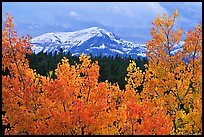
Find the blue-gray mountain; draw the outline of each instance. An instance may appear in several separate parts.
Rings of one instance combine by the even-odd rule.
[[[37,54],[41,52],[46,53],[50,53],[50,51],[53,55],[55,52],[59,53],[61,48],[64,53],[70,52],[73,55],[80,55],[82,52],[88,55],[88,54],[92,53],[93,56],[99,56],[101,52],[102,56],[114,56],[118,54],[119,56],[124,57],[130,56],[133,58],[137,58],[138,56],[142,57],[146,57],[146,45],[144,44],[138,44],[124,40],[116,36],[112,33],[107,31],[104,29],[97,27],[92,27],[90,28],[81,30],[73,32],[57,32],[47,33],[32,39],[30,44],[33,44],[32,51],[36,54]],[[181,49],[181,45],[176,45],[173,50],[172,54],[176,52]]]

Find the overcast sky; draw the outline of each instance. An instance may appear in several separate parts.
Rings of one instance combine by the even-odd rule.
[[[202,20],[202,2],[2,2],[2,11],[3,23],[5,20],[5,13],[7,12],[14,16],[14,21],[17,30],[19,34],[23,35],[30,34],[34,37],[50,31],[73,31],[86,28],[88,27],[97,26],[103,27],[109,31],[111,31],[123,38],[137,42],[145,41],[145,34],[148,39],[150,36],[149,30],[152,26],[151,22],[155,19],[158,14],[162,15],[165,13],[169,16],[176,7],[179,11],[180,15],[179,19],[178,24],[179,25],[186,29],[192,29],[193,26],[200,23]]]

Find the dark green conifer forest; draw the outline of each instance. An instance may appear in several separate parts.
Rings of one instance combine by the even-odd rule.
[[[124,58],[117,55],[115,57],[111,56],[105,56],[99,55],[101,56],[94,57],[90,54],[92,62],[98,61],[99,63],[100,68],[99,72],[100,72],[99,82],[101,82],[107,80],[112,83],[118,83],[121,89],[124,89],[126,84],[125,77],[127,74],[127,68],[130,62],[130,60],[135,60],[136,64],[143,70],[141,71],[145,71],[144,66],[144,64],[147,64],[148,62],[147,58],[138,57],[137,59],[133,59],[129,57]],[[36,69],[36,72],[42,75],[46,76],[50,75],[49,72],[52,72],[52,78],[56,78],[54,71],[57,67],[57,65],[61,60],[64,56],[69,59],[69,63],[71,64],[80,63],[78,56],[74,56],[69,52],[66,54],[62,53],[62,51],[57,54],[56,52],[53,56],[52,53],[46,54],[48,53],[43,53],[27,55],[30,64],[29,64],[32,69]]]

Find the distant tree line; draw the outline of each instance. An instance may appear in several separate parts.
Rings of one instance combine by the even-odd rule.
[[[101,82],[107,80],[110,82],[114,83],[118,83],[121,89],[124,89],[126,83],[125,78],[127,74],[127,68],[130,62],[130,60],[135,60],[136,63],[138,67],[144,71],[145,71],[144,64],[148,64],[148,60],[145,58],[138,57],[137,59],[133,59],[130,57],[120,57],[119,55],[113,56],[102,56],[102,54],[100,54],[100,56],[95,57],[90,54],[92,62],[98,61],[100,68],[99,74],[100,72],[99,82]],[[40,75],[48,76],[50,71],[54,72],[52,73],[52,78],[56,78],[55,74],[54,73],[55,69],[57,68],[57,65],[61,60],[64,56],[69,59],[69,62],[71,65],[76,63],[80,63],[78,56],[74,56],[69,52],[65,54],[61,51],[57,54],[56,52],[53,56],[52,53],[43,53],[27,55],[27,58],[29,61],[30,68],[35,69],[37,73],[42,74]]]

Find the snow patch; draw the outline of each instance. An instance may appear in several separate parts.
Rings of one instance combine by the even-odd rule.
[[[99,47],[92,47],[89,49],[105,49],[107,47],[103,44]]]
[[[125,54],[123,52],[116,49],[110,49],[110,51],[119,53],[120,54]]]

